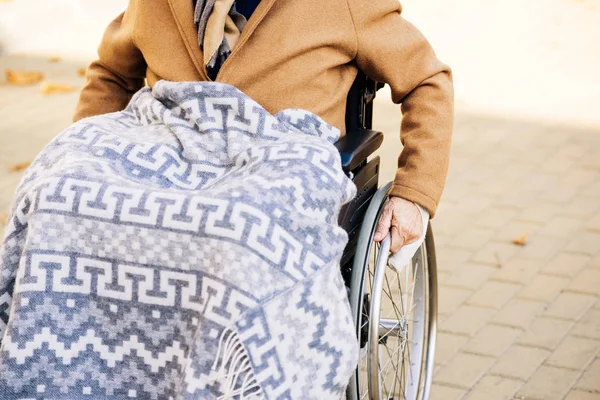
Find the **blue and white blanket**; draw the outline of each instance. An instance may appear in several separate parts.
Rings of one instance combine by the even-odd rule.
[[[340,132],[314,115],[301,110],[285,110],[273,116],[234,87],[215,83],[173,83],[162,81],[136,94],[125,111],[86,119],[71,126],[48,145],[28,169],[15,195],[0,256],[0,398],[89,398],[208,399],[212,398],[325,399],[341,397],[357,361],[357,343],[338,263],[348,237],[336,223],[340,207],[352,197],[356,189],[341,169],[338,153],[333,145]]]

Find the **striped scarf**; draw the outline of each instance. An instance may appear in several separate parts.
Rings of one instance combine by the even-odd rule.
[[[248,19],[260,1],[260,0],[247,1],[240,4],[240,13],[236,9],[236,0],[196,0],[194,15],[194,22],[198,29],[198,39],[199,45],[204,55],[204,63],[207,69],[208,76],[214,80],[216,77],[220,68],[228,57],[237,42]]]

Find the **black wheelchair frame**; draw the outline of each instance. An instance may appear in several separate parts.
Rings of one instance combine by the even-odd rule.
[[[359,231],[368,206],[378,187],[380,162],[380,158],[377,156],[368,161],[368,157],[374,153],[383,144],[383,133],[372,130],[373,102],[377,90],[384,85],[370,79],[360,70],[348,94],[346,113],[346,135],[335,144],[340,154],[344,171],[352,178],[357,188],[357,194],[354,199],[341,209],[338,224],[348,232],[349,239],[341,260],[342,274],[347,284],[352,266],[353,257],[357,244]]]
[[[405,400],[428,400],[432,380],[435,352],[437,313],[437,280],[435,250],[432,232],[429,223],[425,240],[405,270],[412,280],[411,301],[419,302],[412,315],[421,321],[405,321],[399,325],[400,320],[385,319],[383,311],[386,306],[382,303],[382,286],[388,275],[389,242],[381,245],[373,243],[374,230],[388,195],[390,184],[379,189],[380,157],[371,155],[383,144],[383,133],[372,130],[373,103],[376,93],[383,85],[370,79],[360,70],[347,96],[346,121],[346,135],[336,143],[344,171],[351,177],[357,188],[357,194],[354,199],[343,207],[339,216],[339,224],[348,234],[348,242],[340,262],[342,276],[348,289],[350,305],[362,354],[364,350],[367,367],[361,367],[361,361],[349,384],[346,395],[347,400],[367,398],[374,400],[398,398]],[[390,376],[383,374],[381,356],[390,338],[407,340],[410,335],[411,341],[410,347],[413,352],[413,359],[408,353],[408,367],[413,378],[398,378],[398,368]],[[393,380],[393,389],[389,390],[389,379]],[[400,287],[400,300],[404,296]],[[396,381],[401,381],[397,390]],[[403,360],[402,369],[406,368]],[[412,311],[405,313],[410,316]]]

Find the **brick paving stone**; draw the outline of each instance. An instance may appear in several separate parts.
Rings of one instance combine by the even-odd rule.
[[[521,187],[521,190],[517,191],[507,191],[502,195],[498,197],[494,198],[494,202],[492,203],[494,206],[519,208],[521,209],[525,207],[529,204],[535,201],[539,196],[537,192],[529,190],[529,188],[525,187]]]
[[[553,157],[552,162],[547,162],[540,165],[540,169],[546,172],[561,173],[577,164],[577,161],[569,157],[565,157],[557,158]]]
[[[515,160],[509,156],[511,155],[503,154],[500,152],[492,152],[485,157],[482,161],[482,165],[495,167],[497,168],[502,167],[506,164],[506,160],[509,159]],[[480,186],[483,186],[487,184],[490,188],[495,187],[491,183],[499,182],[501,187],[511,183],[509,180],[500,178],[496,176],[494,180],[486,182],[481,182]],[[502,192],[495,192],[492,194],[498,194]],[[498,141],[502,140],[501,138],[497,138]]]
[[[535,173],[535,166],[526,164],[519,159],[518,162],[512,163],[504,166],[502,170],[502,174],[503,178],[513,182],[517,179],[519,179],[530,174]]]
[[[526,259],[533,259],[547,261],[556,255],[564,245],[564,241],[565,240],[551,237],[539,235],[529,238],[526,245],[521,248],[523,249],[519,252],[519,256]]]
[[[596,358],[590,366],[588,367],[579,380],[575,385],[576,388],[587,390],[591,391],[600,392],[600,358]]]
[[[512,242],[513,239],[522,235],[522,234],[526,234],[529,236],[533,236],[539,231],[542,226],[541,224],[535,222],[521,221],[511,221],[506,225],[497,230],[495,237],[498,241]],[[546,233],[543,229],[542,232]]]
[[[566,185],[579,188],[586,186],[596,181],[598,181],[599,177],[598,171],[585,168],[576,168],[569,170],[567,174],[563,176],[560,182],[561,186]]]
[[[461,200],[453,209],[453,213],[454,212],[462,213],[468,215],[477,215],[483,212],[487,212],[487,209],[492,200],[488,197],[486,197],[479,195],[481,196],[475,196],[463,198]],[[473,171],[473,169],[469,169],[469,171]]]
[[[583,317],[579,320],[573,329],[571,333],[572,335],[596,339],[600,341],[600,309],[592,308],[585,313]]]
[[[518,212],[515,208],[497,207],[489,208],[477,218],[473,222],[473,226],[496,229],[505,226],[510,221],[514,219]]]
[[[514,182],[511,182],[505,179],[499,179],[497,176],[495,179],[487,182],[482,183],[477,185],[475,193],[480,193],[486,196],[500,196],[514,188]],[[513,207],[494,204],[493,203],[488,206],[488,209],[493,209],[514,208],[517,212],[518,208]],[[481,164],[485,165],[487,160],[481,160]],[[504,161],[506,162],[506,158]]]
[[[595,215],[600,209],[600,204],[597,197],[577,196],[568,206],[563,208],[559,213],[560,215],[571,216],[586,219],[586,220],[590,218],[590,216]]]
[[[435,363],[439,365],[445,364],[450,358],[456,354],[469,339],[469,337],[465,335],[460,335],[452,333],[446,332],[438,332],[437,337],[435,359]]]
[[[519,215],[518,219],[524,221],[528,221],[541,223],[545,223],[560,213],[563,207],[553,203],[544,202],[536,201],[535,203],[525,208]]]
[[[453,274],[447,271],[439,271],[438,269],[437,273],[437,277],[438,285],[442,285],[447,283],[446,282],[452,275]]]
[[[520,299],[513,299],[496,314],[492,320],[495,323],[524,329],[528,327],[536,316],[541,313],[544,305],[543,303],[535,301]]]
[[[434,233],[435,237],[435,244],[436,250],[444,248],[446,248],[448,244],[451,239],[451,236],[446,234],[438,233],[437,231]]]
[[[581,293],[585,293],[595,295],[600,295],[600,270],[593,269],[589,268],[582,271],[573,279],[567,287],[566,290]]]
[[[549,274],[558,275],[569,277],[573,277],[586,266],[590,262],[591,258],[589,255],[564,252],[559,253],[542,268],[542,271]]]
[[[568,391],[579,375],[579,372],[566,369],[547,366],[542,366],[519,391],[517,395],[527,398],[531,398],[549,400],[563,400]]]
[[[438,255],[436,253],[437,259],[437,266],[439,270],[445,271],[452,272],[456,270],[466,264],[468,260],[471,255],[470,251],[463,249],[451,248],[447,247],[440,250]]]
[[[469,227],[459,232],[458,232],[450,243],[454,247],[462,248],[472,250],[478,249],[491,239],[494,234],[494,230],[483,228]]]
[[[470,261],[476,263],[482,263],[500,267],[509,261],[521,248],[510,243],[498,242],[488,242],[471,257]]]
[[[435,229],[436,234],[448,234],[447,232],[443,232],[437,229],[438,217],[442,217],[452,215],[455,208],[459,201],[453,201],[446,197],[444,197],[444,201],[439,203],[438,207],[435,220],[431,223],[437,228]]]
[[[550,305],[544,314],[547,316],[555,317],[572,320],[578,320],[592,305],[596,301],[596,297],[588,295],[568,292],[564,292],[559,295]]]
[[[566,400],[600,400],[600,393],[596,393],[587,391],[579,390],[571,390],[565,399]]]
[[[569,282],[569,279],[561,277],[542,274],[538,274],[533,278],[531,282],[520,291],[517,296],[520,298],[548,302],[554,299]]]
[[[463,230],[463,229],[470,224],[470,216],[465,214],[454,213],[453,211],[445,212],[443,211],[436,215],[434,222],[433,221],[435,232],[439,232],[445,234],[451,235],[455,235]]]
[[[600,232],[583,231],[575,234],[570,238],[570,240],[566,246],[565,249],[569,251],[582,253],[592,255],[598,254],[600,251]]]
[[[594,182],[584,188],[581,189],[581,194],[588,197],[595,198],[599,198],[600,196],[600,181],[596,182]]]
[[[589,263],[589,267],[593,268],[600,269],[600,254],[598,254],[591,259]]]
[[[483,307],[487,307],[500,309],[509,301],[510,301],[520,288],[520,285],[506,282],[489,281],[483,284],[481,288],[468,299],[467,304]]]
[[[517,339],[517,343],[531,346],[544,348],[552,351],[567,334],[572,329],[575,324],[571,321],[566,321],[561,319],[551,318],[541,316],[536,318],[522,335]]]
[[[479,381],[467,395],[464,400],[502,400],[511,399],[523,384],[522,381],[494,375],[487,375],[480,379]]]
[[[462,399],[467,390],[461,389],[440,384],[434,383],[431,388],[430,396],[430,400],[457,400]]]
[[[459,352],[445,365],[435,374],[435,380],[439,383],[444,383],[464,388],[471,388],[477,381],[488,369],[494,363],[494,358],[490,357]]]
[[[600,341],[591,339],[569,336],[567,336],[546,361],[548,365],[579,370],[583,370],[592,360],[600,349]]]
[[[439,329],[442,331],[460,334],[472,335],[485,325],[493,316],[497,310],[466,305],[462,305],[451,315],[445,320],[439,324]]]
[[[522,330],[514,328],[489,324],[484,327],[472,337],[469,341],[462,349],[466,352],[498,357],[509,347],[522,332]]]
[[[549,236],[561,238],[567,238],[571,237],[574,233],[580,230],[583,225],[584,221],[580,218],[561,216],[555,216],[544,225],[541,229],[544,235]]]
[[[588,230],[596,232],[600,232],[600,212],[593,217],[588,221],[586,222],[585,227]]]
[[[529,260],[518,257],[514,257],[504,265],[496,269],[496,272],[492,275],[491,279],[499,281],[509,282],[523,284],[530,282],[540,269],[543,264],[542,262],[535,260]]]
[[[502,355],[491,369],[491,373],[511,378],[527,381],[542,364],[550,354],[549,350],[519,345],[513,345]]]
[[[472,295],[472,290],[453,287],[449,287],[443,285],[439,286],[438,299],[438,310],[440,314],[451,314],[461,305]]]
[[[546,172],[537,170],[539,171],[532,171],[524,176],[516,183],[520,186],[527,188],[528,190],[541,191],[548,187],[556,186],[558,182],[557,178],[557,174],[553,172]]]
[[[543,201],[552,202],[560,205],[563,207],[570,207],[573,201],[577,198],[578,194],[578,190],[576,188],[566,187],[561,187],[561,190],[556,190],[556,185],[554,185],[549,187],[543,192],[539,195],[539,199]]]
[[[478,185],[482,183],[487,182],[492,179],[497,173],[497,168],[485,165],[478,168],[468,168],[463,170],[460,175],[460,179],[463,181]],[[470,203],[475,203],[471,201]],[[470,205],[468,201],[467,204]]]
[[[583,145],[571,142],[570,143],[560,147],[556,157],[560,157],[562,155],[566,155],[575,158],[579,158],[586,154],[587,149]]]
[[[444,282],[447,285],[466,288],[474,290],[480,287],[483,283],[487,281],[490,276],[498,270],[498,268],[483,264],[467,263],[452,273]]]

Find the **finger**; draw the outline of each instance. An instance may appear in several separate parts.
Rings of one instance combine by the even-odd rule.
[[[377,226],[374,236],[374,241],[378,242],[382,241],[390,230],[392,220],[393,210],[389,202],[385,206]]]
[[[390,229],[391,235],[391,242],[390,251],[393,253],[397,253],[401,248],[404,244],[405,240],[404,236],[401,233],[401,231],[398,226],[394,225],[392,225]]]
[[[394,253],[398,252],[400,249],[402,247],[409,243],[413,240],[414,234],[413,232],[414,228],[414,222],[407,224],[407,221],[398,217],[395,213],[392,218],[391,224],[392,240],[392,244],[390,250]]]

